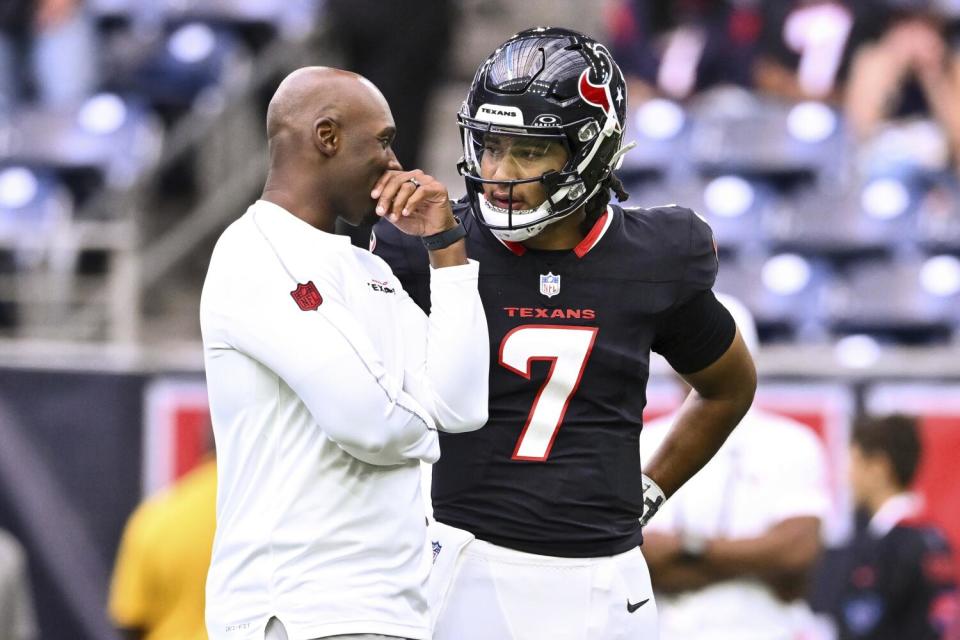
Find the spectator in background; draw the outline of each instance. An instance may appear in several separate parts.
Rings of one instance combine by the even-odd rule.
[[[427,136],[426,125],[432,95],[444,78],[454,19],[454,9],[452,0],[417,0],[413,2],[399,2],[379,0],[328,0],[326,4],[332,32],[338,40],[345,58],[343,67],[367,78],[380,89],[392,109],[398,132],[393,147],[399,163],[406,169],[423,166],[422,145]],[[337,232],[349,235],[355,245],[367,248],[372,225],[364,224],[354,227],[340,224]]]
[[[887,124],[917,117],[935,122],[944,145],[940,164],[946,164],[947,158],[960,159],[960,22],[935,11],[928,1],[888,0],[889,8],[879,32],[859,46],[854,55],[845,100],[845,111],[855,135],[862,141],[881,133]]]
[[[0,4],[0,114],[12,109],[33,93],[38,104],[53,107],[71,105],[91,92],[96,82],[96,43],[94,26],[83,5],[83,0],[3,0]]]
[[[672,2],[649,0],[616,0],[606,17],[614,56],[620,63],[628,83],[630,99],[634,105],[656,95],[664,95],[676,99],[684,99],[696,92],[720,84],[750,85],[751,79],[749,72],[761,30],[760,3],[756,0],[683,0]]]
[[[813,615],[800,600],[805,591],[807,576],[820,551],[820,524],[829,506],[824,455],[819,441],[807,426],[752,407],[713,459],[662,507],[659,514],[644,530],[643,551],[648,560],[660,614],[662,640],[794,640]],[[758,347],[753,317],[742,304],[728,296],[717,295],[735,319],[747,345],[754,350]],[[646,425],[641,434],[641,452],[646,459],[658,448],[671,428],[672,416]]]
[[[215,531],[215,519],[217,476],[215,460],[212,455],[170,487],[141,504],[129,519],[123,535],[114,570],[108,605],[111,620],[127,640],[206,640],[205,617],[205,585]]]
[[[0,529],[0,638],[7,640],[35,640],[38,636],[35,612],[33,607],[25,553],[20,543],[4,530]]]
[[[952,624],[956,628],[959,607],[954,559],[946,539],[938,529],[919,520],[921,505],[918,498],[909,492],[921,457],[921,444],[915,419],[905,416],[861,417],[854,425],[850,455],[850,477],[854,501],[870,520],[856,534],[841,566],[827,567],[837,582],[834,596],[827,603],[842,640],[941,640]]]
[[[839,103],[852,52],[869,31],[871,22],[879,11],[874,0],[782,0],[763,4],[763,30],[759,53],[752,69],[755,87],[766,94],[792,101],[815,99]]]

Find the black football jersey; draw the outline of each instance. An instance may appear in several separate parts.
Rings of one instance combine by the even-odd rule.
[[[662,352],[680,372],[696,371],[715,361],[730,346],[735,330],[731,322],[723,332],[695,326],[709,314],[675,314],[694,298],[708,296],[719,266],[709,225],[689,209],[673,206],[644,210],[611,206],[574,250],[542,251],[499,240],[473,218],[467,205],[455,202],[455,209],[467,230],[468,255],[480,263],[479,289],[488,321],[491,354],[489,420],[482,429],[467,434],[440,434],[441,460],[433,468],[432,496],[436,520],[464,529],[491,543],[527,552],[564,557],[595,557],[623,552],[642,542],[638,518],[642,510],[641,466],[638,446],[651,348]],[[418,238],[406,236],[385,221],[375,227],[371,249],[388,262],[407,290],[424,310],[429,310],[429,271],[427,254]]]
[[[840,639],[845,640],[935,640],[951,637],[949,630],[960,631],[960,625],[955,563],[948,542],[938,529],[918,523],[900,523],[884,536],[878,538],[866,530],[857,534],[850,548],[843,574],[843,586],[831,612],[838,624]]]

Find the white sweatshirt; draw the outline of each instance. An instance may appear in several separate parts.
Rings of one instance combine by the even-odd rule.
[[[278,206],[260,199],[224,232],[215,247],[204,285],[200,311],[209,397],[218,458],[217,530],[207,585],[207,627],[212,640],[260,639],[269,617],[279,617],[292,640],[344,634],[369,633],[428,639],[429,619],[423,590],[432,558],[426,538],[419,465],[439,458],[436,427],[449,431],[475,430],[486,422],[489,355],[486,322],[477,290],[478,263],[431,270],[431,312],[429,319],[406,294],[386,263],[342,237],[319,231]]]

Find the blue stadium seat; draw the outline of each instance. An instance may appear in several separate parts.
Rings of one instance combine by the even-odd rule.
[[[6,162],[53,168],[62,172],[89,170],[98,173],[102,183],[112,188],[121,189],[128,187],[141,175],[153,166],[160,153],[163,137],[163,131],[158,119],[142,106],[113,94],[98,94],[74,109],[56,110],[24,109],[12,118],[10,140],[0,151],[0,155]]]
[[[322,0],[195,0],[191,2],[180,0],[167,0],[167,14],[172,19],[181,21],[198,19],[213,23],[221,23],[241,25],[270,25],[277,35],[285,39],[299,41],[308,36],[316,27],[322,15]]]
[[[73,200],[69,191],[57,178],[56,174],[48,169],[36,169],[26,166],[8,164],[0,167],[0,250],[11,252],[17,269],[30,269],[49,257],[71,222],[73,213]]]
[[[754,314],[762,340],[795,340],[803,342],[815,342],[826,338],[826,329],[819,318],[818,307],[826,286],[833,275],[831,266],[824,260],[810,259],[794,254],[745,254],[733,259],[722,259],[715,289],[734,296],[741,300]]]
[[[209,89],[216,89],[249,73],[250,53],[238,35],[226,27],[209,25],[203,22],[189,22],[171,26],[165,35],[153,43],[151,49],[139,60],[120,70],[106,85],[109,90],[125,96],[132,96],[145,101],[154,108],[172,120],[192,107],[197,99]]]
[[[731,175],[709,179],[695,178],[676,183],[652,180],[627,186],[630,193],[629,205],[646,207],[674,203],[689,207],[696,211],[710,223],[721,252],[763,249],[763,238],[759,231],[761,220],[767,210],[776,204],[778,194],[766,181]]]
[[[684,108],[680,105],[671,101],[662,99],[651,99],[641,104],[627,116],[625,141],[638,143],[624,155],[623,162],[617,173],[625,183],[643,179],[653,175],[661,177],[673,170],[684,167],[689,163],[685,151],[689,143],[690,120]]]
[[[960,184],[955,177],[949,177],[935,183],[922,197],[917,210],[915,236],[918,243],[930,251],[960,252]]]
[[[709,92],[697,98],[691,105],[693,124],[690,136],[690,153],[692,161],[700,170],[710,174],[731,173],[763,176],[816,175],[837,166],[844,156],[845,145],[841,122],[835,110],[819,103],[784,104],[766,99],[742,90],[725,89]]]
[[[125,22],[134,26],[181,24],[190,21],[202,21],[210,24],[233,25],[241,29],[246,27],[269,26],[271,33],[285,39],[298,41],[303,39],[315,29],[322,15],[322,0],[92,0],[87,0],[91,11],[103,21]]]
[[[815,186],[799,190],[779,206],[769,210],[763,219],[763,233],[775,249],[841,257],[851,254],[889,251],[910,240],[911,215],[916,207],[918,192],[908,184],[893,180],[881,179],[841,188],[820,188]]]
[[[900,257],[896,260],[868,260],[852,264],[832,283],[824,307],[826,319],[835,333],[868,333],[885,334],[906,342],[920,342],[949,338],[960,322],[960,261],[952,255],[925,257]]]

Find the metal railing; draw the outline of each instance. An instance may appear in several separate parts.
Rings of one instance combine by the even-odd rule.
[[[106,266],[100,274],[78,275],[73,268],[56,268],[56,260],[48,260],[29,270],[0,278],[0,300],[13,300],[17,309],[16,337],[26,344],[86,342],[132,345],[149,337],[143,335],[144,299],[151,295],[163,295],[170,274],[248,205],[249,195],[263,181],[266,153],[264,127],[256,100],[267,84],[290,69],[317,62],[317,48],[298,43],[278,40],[266,47],[242,72],[234,73],[221,87],[197,100],[197,105],[168,132],[159,162],[122,193],[106,189],[92,196],[63,234],[49,245],[49,255],[86,251],[102,253]],[[187,210],[168,215],[174,222],[155,236],[145,231],[158,209],[171,203],[157,204],[163,197],[158,183],[163,172],[189,156],[195,157],[197,194]]]

